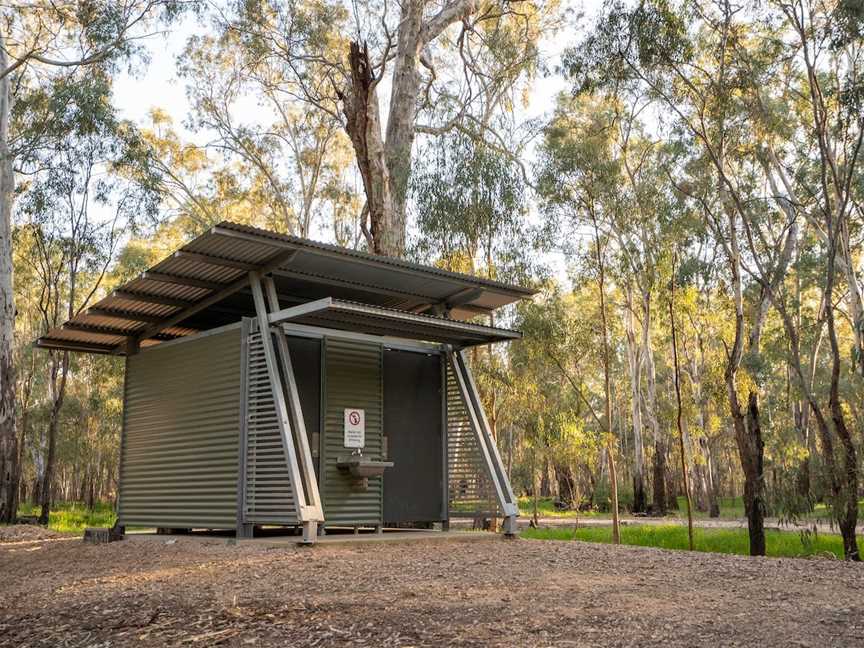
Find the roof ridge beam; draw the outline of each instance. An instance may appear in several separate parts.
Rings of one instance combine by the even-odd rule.
[[[460,283],[468,288],[485,285],[490,292],[519,292],[529,295],[535,292],[516,286],[511,286],[492,280],[466,275],[441,269],[427,268],[419,264],[397,258],[381,257],[323,243],[311,241],[312,246],[306,245],[301,241],[274,240],[258,234],[234,230],[220,224],[211,228],[211,234],[254,242],[275,247],[295,246],[294,249],[303,249],[311,253],[343,259],[347,256],[353,260],[364,265],[388,269],[405,274],[421,274],[437,276],[442,279]],[[430,272],[437,269],[438,273]]]

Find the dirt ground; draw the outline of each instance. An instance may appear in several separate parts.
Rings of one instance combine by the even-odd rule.
[[[571,542],[489,539],[303,547],[231,546],[223,538],[133,536],[121,542],[95,546],[73,539],[8,540],[0,544],[0,645],[7,646],[295,646],[742,646],[864,646],[864,566],[823,560],[761,559]]]

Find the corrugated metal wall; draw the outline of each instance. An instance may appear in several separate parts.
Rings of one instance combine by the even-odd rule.
[[[244,521],[248,523],[271,524],[295,524],[299,521],[293,498],[293,491],[264,354],[260,332],[249,335],[247,366],[247,441]]]
[[[381,458],[382,446],[383,393],[382,378],[382,348],[380,344],[327,337],[324,343],[324,423],[322,437],[320,482],[326,523],[334,525],[376,525],[382,523],[383,509],[382,478],[370,478],[368,490],[360,492],[353,489],[351,478],[336,467],[337,458],[352,453],[344,447],[344,408],[361,408],[365,410],[365,446],[363,454],[376,459]]]
[[[127,362],[120,488],[119,517],[122,524],[159,527],[234,528],[236,524],[241,382],[241,335],[238,327],[228,331],[145,351],[130,357]]]
[[[447,361],[447,461],[449,516],[454,517],[480,515],[499,515],[499,508],[496,500],[494,486],[484,460],[478,440],[472,428],[467,407],[462,397],[451,362]]]

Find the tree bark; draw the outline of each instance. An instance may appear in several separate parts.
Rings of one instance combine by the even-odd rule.
[[[40,512],[39,523],[46,526],[49,522],[50,510],[54,491],[53,486],[53,476],[56,460],[56,442],[61,410],[65,395],[68,373],[69,353],[64,350],[60,355],[59,361],[54,359],[52,363],[51,388],[52,404],[48,426],[48,445],[43,482],[41,486]]]
[[[421,77],[418,67],[421,49],[425,46],[423,28],[423,13],[426,2],[418,0],[406,0],[402,5],[402,20],[399,27],[393,68],[392,85],[385,143],[385,157],[390,176],[392,196],[392,211],[383,233],[386,238],[384,246],[392,249],[400,255],[404,252],[406,228],[406,203],[411,166],[413,145],[415,138],[415,113],[421,86]]]
[[[6,74],[0,81],[0,523],[13,523],[17,517],[16,496],[18,485],[18,454],[15,421],[15,386],[14,345],[15,311],[13,281],[12,230],[11,217],[15,191],[13,162],[9,148],[9,126],[12,100],[10,75]],[[5,40],[0,34],[0,70],[7,70],[8,60],[5,49]]]
[[[601,248],[599,231],[595,215],[591,213],[594,228],[596,257],[598,268],[598,285],[602,332],[603,364],[604,368],[605,422],[607,441],[606,445],[610,474],[611,505],[613,528],[612,535],[614,544],[620,544],[619,509],[617,476],[615,452],[615,442],[612,423],[610,369],[610,362],[609,335],[606,308],[605,293],[605,265]]]
[[[744,499],[745,513],[748,523],[750,554],[764,556],[766,551],[764,527],[765,510],[763,461],[764,455],[764,444],[761,434],[761,427],[759,422],[758,397],[754,391],[749,391],[746,417],[742,411],[736,394],[730,396],[733,412],[733,424],[744,476]]]
[[[339,92],[346,121],[345,127],[353,146],[366,197],[366,205],[364,209],[369,221],[369,228],[363,223],[368,243],[373,253],[389,256],[401,256],[403,250],[393,243],[394,236],[388,229],[392,228],[394,207],[391,192],[391,184],[382,135],[377,92],[377,85],[381,78],[375,78],[366,45],[361,48],[360,43],[352,42],[350,46],[349,62],[351,71],[351,84],[347,92]]]
[[[628,367],[630,376],[631,409],[633,436],[633,481],[634,491],[633,512],[644,512],[646,508],[646,503],[644,471],[644,449],[641,404],[641,376],[642,356],[637,342],[633,318],[633,306],[632,289],[629,285],[626,290],[625,321]]]
[[[397,30],[386,137],[382,138],[378,99],[376,91],[377,84],[384,73],[387,51],[378,78],[374,76],[367,48],[352,41],[350,48],[351,85],[348,92],[338,92],[346,119],[346,129],[351,139],[366,192],[369,223],[367,240],[374,253],[398,258],[404,254],[406,237],[406,204],[411,168],[413,145],[416,133],[415,118],[422,80],[418,67],[424,48],[438,37],[450,25],[477,10],[475,0],[452,0],[444,4],[438,12],[424,20],[426,0],[406,0],[401,5],[401,19]]]
[[[830,241],[828,251],[828,267],[825,291],[826,299],[826,320],[832,357],[831,380],[829,394],[829,407],[834,428],[843,449],[843,463],[840,474],[836,478],[839,488],[836,489],[839,501],[836,505],[838,510],[838,524],[843,539],[845,560],[861,561],[857,544],[856,531],[858,512],[858,471],[856,447],[846,423],[839,389],[841,358],[834,317],[833,292],[835,280],[835,261],[837,253],[830,221],[828,229]],[[843,214],[837,219],[842,223]]]
[[[647,420],[652,431],[654,445],[653,468],[653,492],[652,505],[653,513],[657,515],[665,515],[667,510],[667,500],[665,483],[666,461],[666,446],[657,415],[657,396],[656,373],[651,332],[652,320],[650,300],[650,293],[645,292],[642,296],[642,338],[643,356],[646,375],[647,391],[645,404]]]

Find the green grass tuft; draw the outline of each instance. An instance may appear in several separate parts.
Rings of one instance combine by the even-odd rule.
[[[842,540],[838,535],[824,534],[806,537],[797,532],[766,530],[766,547],[768,556],[801,558],[806,557],[843,558]],[[688,550],[687,528],[679,525],[657,526],[621,526],[621,543],[631,545],[682,550]],[[694,529],[695,551],[743,555],[749,555],[748,535],[745,529]],[[520,534],[523,538],[539,540],[577,540],[589,542],[612,543],[612,530],[610,526],[581,528],[576,530],[569,528],[552,528],[526,529]]]
[[[56,503],[49,516],[49,529],[62,533],[81,534],[86,527],[109,527],[113,525],[116,519],[112,504],[102,503],[96,504],[93,510],[89,510],[85,505],[79,502]],[[40,506],[30,503],[19,506],[19,516],[38,516],[40,512]]]

